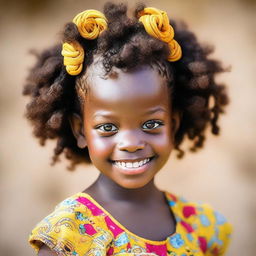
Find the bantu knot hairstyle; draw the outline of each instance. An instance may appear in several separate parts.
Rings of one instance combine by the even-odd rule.
[[[148,35],[143,26],[138,20],[138,13],[146,7],[142,4],[138,5],[132,18],[127,17],[127,4],[116,4],[109,2],[104,5],[104,13],[108,21],[108,27],[96,40],[87,40],[81,37],[75,23],[67,23],[63,32],[63,41],[67,42],[75,40],[79,42],[85,50],[85,59],[83,65],[83,70],[78,77],[68,75],[63,63],[61,43],[40,53],[35,53],[37,61],[29,73],[22,93],[31,97],[26,109],[26,117],[32,122],[34,136],[38,138],[43,146],[48,139],[57,140],[52,163],[54,164],[62,153],[72,162],[68,169],[73,169],[76,164],[84,162],[91,163],[87,148],[83,149],[78,148],[69,123],[68,117],[73,113],[81,113],[81,104],[76,88],[76,80],[84,74],[87,67],[92,64],[95,54],[100,54],[103,58],[103,65],[105,74],[110,73],[113,67],[128,70],[141,65],[159,63],[159,72],[166,77],[171,93],[173,108],[182,113],[182,119],[178,130],[175,136],[175,148],[178,152],[177,157],[182,159],[184,152],[180,147],[186,137],[193,142],[190,150],[194,152],[203,146],[206,128],[211,125],[211,132],[216,135],[220,134],[217,122],[220,114],[224,112],[224,106],[228,104],[228,98],[223,84],[218,84],[215,80],[216,74],[226,71],[218,60],[213,59],[208,56],[213,52],[213,48],[199,43],[194,33],[189,30],[184,22],[178,25],[175,21],[170,20],[175,32],[175,39],[180,44],[182,51],[182,58],[175,62],[168,62],[169,49],[166,43]]]

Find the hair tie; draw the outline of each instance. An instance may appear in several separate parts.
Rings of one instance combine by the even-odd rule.
[[[104,14],[96,10],[86,10],[76,15],[73,21],[76,25],[81,36],[86,39],[91,40],[96,39],[107,27],[107,20]],[[68,43],[67,42],[63,43],[62,47],[62,51],[61,53],[64,58],[64,66],[66,66],[66,70],[68,74],[73,75],[77,75],[81,73],[83,67],[84,55],[84,50],[82,46],[77,41],[73,41]]]
[[[149,8],[145,8],[140,12],[138,13],[139,19],[139,21],[143,23],[145,29],[148,34],[164,42],[168,43],[168,45],[170,50],[170,54],[168,57],[168,61],[174,62],[180,59],[182,55],[181,47],[180,46],[176,40],[174,40],[174,31],[173,27],[169,24],[169,19],[167,13],[161,10],[151,7],[147,7]]]
[[[66,71],[71,75],[78,75],[82,70],[84,58],[84,50],[82,46],[76,41],[72,41],[74,42],[67,43],[63,43],[62,47],[62,51],[61,53],[64,58],[64,64],[66,67]]]
[[[73,21],[77,26],[78,29],[81,36],[87,39],[92,40],[98,37],[107,27],[107,20],[104,14],[96,10],[86,10],[76,15]]]

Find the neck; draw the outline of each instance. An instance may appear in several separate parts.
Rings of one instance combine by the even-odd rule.
[[[153,179],[147,184],[143,187],[140,188],[130,189],[122,187],[114,182],[105,175],[101,173],[96,180],[86,191],[91,192],[97,195],[106,202],[109,201],[123,201],[137,203],[144,203],[144,204],[153,200],[163,200],[163,192],[158,189],[155,185]]]

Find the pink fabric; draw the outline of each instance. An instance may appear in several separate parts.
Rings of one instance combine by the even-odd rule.
[[[183,221],[179,222],[184,226],[188,233],[189,232],[190,233],[194,231],[191,225]]]
[[[109,256],[113,255],[114,251],[114,248],[112,247],[110,247],[107,252],[107,256]]]
[[[184,217],[188,218],[189,217],[192,215],[195,215],[196,214],[196,210],[195,207],[191,206],[184,206],[183,209],[183,213]]]
[[[151,253],[155,253],[160,256],[166,256],[167,254],[167,249],[166,244],[162,245],[154,245],[146,243],[147,252]]]
[[[207,248],[207,242],[205,238],[206,237],[198,237],[199,243],[199,245],[201,249],[203,252],[204,254],[206,252]]]
[[[93,235],[98,232],[93,228],[94,227],[90,224],[84,224],[85,232],[90,235]]]
[[[94,216],[102,215],[104,212],[95,205],[88,199],[83,197],[78,197],[76,200],[81,203],[88,207],[91,211]]]
[[[121,233],[125,231],[122,229],[113,222],[109,216],[106,216],[105,219],[107,225],[110,231],[111,231],[115,238]]]

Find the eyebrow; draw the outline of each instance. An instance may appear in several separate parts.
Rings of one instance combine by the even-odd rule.
[[[146,114],[143,115],[153,114],[157,112],[167,112],[164,108],[160,107],[156,107],[156,108],[151,109],[144,113]]]
[[[107,118],[112,117],[113,117],[115,116],[110,113],[106,111],[100,111],[96,112],[93,116],[93,119],[95,119],[99,117],[109,117]]]
[[[93,115],[93,119],[95,119],[99,117],[101,117],[112,118],[116,116],[107,111],[99,111],[97,112]],[[158,108],[154,108],[147,111],[143,114],[143,116],[148,115],[149,115],[159,112],[168,112],[165,109],[161,107],[156,107]]]

